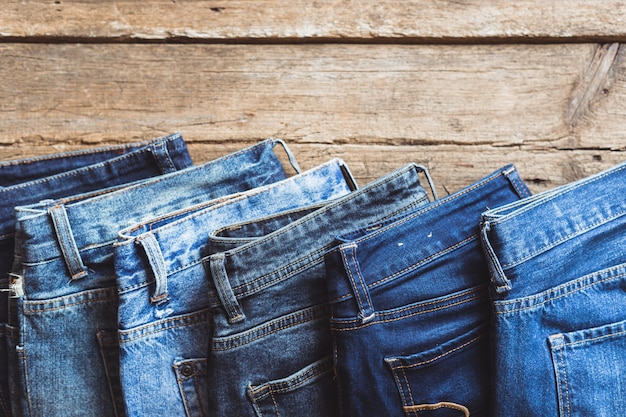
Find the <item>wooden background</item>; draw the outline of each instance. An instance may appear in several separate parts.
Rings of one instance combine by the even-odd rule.
[[[198,164],[272,136],[286,140],[305,170],[334,156],[345,159],[361,185],[413,160],[428,166],[441,194],[451,192],[512,161],[535,193],[600,171],[626,159],[626,54],[620,44],[626,37],[626,5],[624,1],[570,0],[350,1],[258,0],[196,1],[176,0],[124,1],[64,0],[28,1],[1,0],[0,5],[0,160],[145,139],[180,131]]]

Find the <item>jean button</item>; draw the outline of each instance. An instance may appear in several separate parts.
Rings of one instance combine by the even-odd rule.
[[[193,373],[193,369],[192,366],[187,364],[182,367],[181,370],[182,375],[186,377],[190,377]]]

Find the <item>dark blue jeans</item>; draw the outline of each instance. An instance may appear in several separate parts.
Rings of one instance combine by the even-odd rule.
[[[329,315],[324,256],[335,244],[335,236],[428,203],[427,193],[420,185],[417,166],[409,165],[337,200],[269,234],[229,251],[210,255],[209,291],[215,328],[212,337],[207,365],[209,378],[208,397],[209,416],[314,416],[327,417],[335,415],[337,408],[332,356],[332,346],[328,322]]]
[[[231,193],[238,192],[284,179],[285,172],[274,148],[279,141],[267,140],[254,146],[207,163],[99,195],[87,194],[17,208],[16,259],[13,274],[21,279],[20,297],[13,298],[16,307],[15,344],[16,360],[12,362],[19,371],[18,393],[22,401],[23,416],[108,416],[124,414],[119,378],[119,346],[117,336],[117,294],[113,260],[113,245],[120,229],[150,218]]]
[[[365,228],[339,237],[340,246],[327,255],[326,263],[331,315],[330,326],[333,338],[333,354],[339,398],[340,416],[489,416],[490,380],[490,360],[489,337],[490,305],[487,288],[489,275],[480,244],[479,233],[480,215],[485,209],[515,201],[530,194],[514,167],[507,166],[466,188],[404,216],[382,223],[369,225]]]
[[[626,162],[607,171],[512,204],[490,210],[483,215],[483,246],[490,265],[494,318],[493,329],[494,415],[505,417],[548,416],[620,416],[626,414],[626,234]]]
[[[34,203],[44,199],[62,197],[132,182],[189,167],[192,163],[185,143],[179,133],[162,138],[117,146],[98,148],[0,163],[0,246],[0,327],[0,416],[10,416],[7,382],[7,354],[5,341],[8,305],[9,274],[14,258],[15,206]]]

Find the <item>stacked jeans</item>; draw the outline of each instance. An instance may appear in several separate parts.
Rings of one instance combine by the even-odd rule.
[[[15,206],[37,202],[42,199],[56,198],[77,193],[94,191],[106,187],[113,187],[133,182],[189,167],[192,163],[185,143],[179,134],[175,134],[151,141],[72,152],[0,163],[0,193],[2,197],[0,207],[0,295],[0,416],[10,416],[8,355],[15,353],[14,349],[7,349],[16,338],[16,327],[9,325],[8,304],[9,275],[14,258]],[[13,282],[13,288],[19,287],[19,282]],[[14,399],[17,392],[12,395]]]
[[[1,266],[0,355],[0,416],[354,416],[520,416],[621,415],[625,409],[626,318],[622,312],[626,265],[623,253],[626,165],[533,197],[511,164],[440,200],[427,170],[412,163],[358,189],[346,164],[336,158],[301,174],[291,151],[281,141],[270,139],[200,166],[193,166],[180,134],[153,141],[0,163],[0,192],[5,193]],[[288,174],[275,150],[281,144],[296,175]],[[420,176],[426,176],[430,192],[421,185]]]

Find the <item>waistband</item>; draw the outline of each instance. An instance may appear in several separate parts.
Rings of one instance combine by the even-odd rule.
[[[243,222],[234,223],[209,233],[208,240],[209,253],[225,252],[254,241],[292,223],[313,212],[325,206],[328,202],[303,206],[292,210],[287,210],[274,215],[267,216]]]
[[[151,140],[108,146],[84,149],[74,151],[57,153],[6,161],[0,161],[0,188],[8,187],[22,183],[46,177],[108,160],[162,141],[163,137]],[[187,148],[184,142],[172,142],[170,150],[177,152],[183,151]],[[176,134],[172,136],[180,136]]]
[[[152,229],[148,232],[136,234],[141,228],[121,231],[115,255],[118,289],[121,295],[155,281],[155,290],[151,298],[153,302],[159,302],[167,298],[167,277],[188,268],[200,264],[207,252],[206,236],[213,229],[231,223],[293,208],[300,205],[322,200],[335,199],[347,194],[351,191],[351,184],[346,180],[345,173],[347,168],[341,159],[333,159],[327,163],[303,173],[274,184],[257,188],[198,210],[191,208],[171,217],[175,220]]]
[[[230,322],[244,321],[245,316],[239,305],[237,298],[247,297],[275,284],[284,281],[298,272],[305,262],[310,264],[323,261],[323,256],[334,244],[335,236],[396,214],[427,202],[428,198],[425,190],[420,186],[419,173],[426,170],[415,164],[410,164],[363,187],[264,237],[227,252],[212,254],[209,258],[211,276],[220,302],[224,306]]]
[[[65,260],[68,271],[74,280],[88,275],[85,265],[88,258],[84,251],[98,247],[110,245],[116,242],[119,230],[150,218],[232,193],[239,192],[284,179],[285,173],[281,163],[274,151],[277,140],[269,139],[250,147],[196,167],[189,168],[98,195],[90,193],[64,199],[44,201],[33,205],[16,208],[20,244],[15,250],[25,263],[39,263],[59,259]]]
[[[180,134],[174,134],[169,136],[148,142],[146,146],[120,156],[91,165],[13,186],[0,189],[0,239],[12,238],[15,226],[14,207],[35,203],[41,200],[59,198],[132,182],[172,172],[193,166],[185,144]]]
[[[385,222],[369,225],[365,228],[337,237],[341,244],[330,254],[327,262],[329,297],[331,303],[356,298],[362,318],[371,317],[374,312],[369,291],[373,289],[401,279],[407,274],[433,261],[473,242],[477,244],[477,251],[481,250],[478,240],[480,216],[486,209],[530,196],[530,192],[513,165],[507,165],[464,189],[400,217]],[[439,287],[443,282],[428,284],[438,286],[436,292],[445,295],[459,290]],[[415,294],[417,301],[420,294]],[[474,285],[485,284],[480,282]]]
[[[567,241],[623,216],[626,212],[626,168],[625,162],[610,169],[589,177],[505,206],[486,211],[482,217],[481,235],[483,247],[488,258],[496,291],[503,292],[510,289],[510,282],[506,277],[505,272]]]

